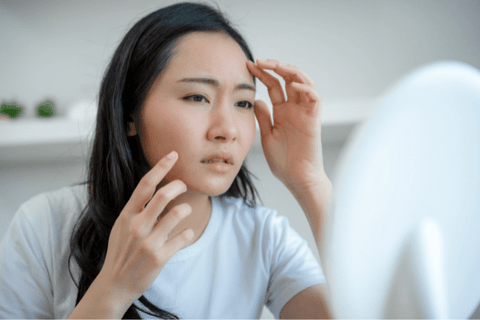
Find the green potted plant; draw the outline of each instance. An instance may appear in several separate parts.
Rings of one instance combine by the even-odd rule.
[[[15,103],[2,103],[0,109],[0,116],[2,115],[12,119],[17,118],[22,114],[23,110],[23,108],[19,106]]]
[[[54,116],[55,114],[55,107],[53,102],[49,100],[48,100],[39,104],[36,109],[36,116],[42,118],[49,118]]]

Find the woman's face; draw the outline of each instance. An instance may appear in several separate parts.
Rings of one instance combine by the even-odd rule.
[[[143,106],[136,127],[149,163],[153,166],[163,157],[173,150],[178,151],[179,157],[175,165],[162,182],[162,185],[178,178],[187,184],[188,190],[212,196],[222,194],[229,188],[240,169],[255,136],[255,120],[253,108],[255,92],[253,79],[246,66],[247,58],[238,44],[231,38],[221,33],[195,32],[182,37],[177,46],[173,57],[152,88]]]

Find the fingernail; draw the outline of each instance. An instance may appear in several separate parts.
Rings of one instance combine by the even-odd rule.
[[[261,58],[257,59],[258,60],[256,61],[261,63],[267,61],[264,59],[259,59]]]
[[[174,159],[177,157],[177,153],[174,151],[173,151],[167,155],[167,159],[173,160]]]

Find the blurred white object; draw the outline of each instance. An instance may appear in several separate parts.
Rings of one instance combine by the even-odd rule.
[[[91,100],[85,100],[77,102],[69,107],[67,112],[67,116],[69,119],[82,121],[87,120],[95,120],[96,118],[98,107],[98,101],[93,99]]]
[[[406,77],[394,87],[373,112],[372,117],[353,134],[343,153],[333,181],[335,192],[333,209],[327,220],[323,262],[333,315],[338,318],[469,318],[480,303],[480,71],[470,66],[455,62],[441,62],[421,68]]]

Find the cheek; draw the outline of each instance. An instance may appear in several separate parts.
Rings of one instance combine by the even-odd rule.
[[[187,156],[193,139],[198,136],[200,131],[198,118],[195,119],[191,114],[181,114],[181,112],[163,112],[159,111],[144,114],[144,119],[141,136],[144,149],[148,160],[153,165],[173,150],[178,151],[180,158]]]

